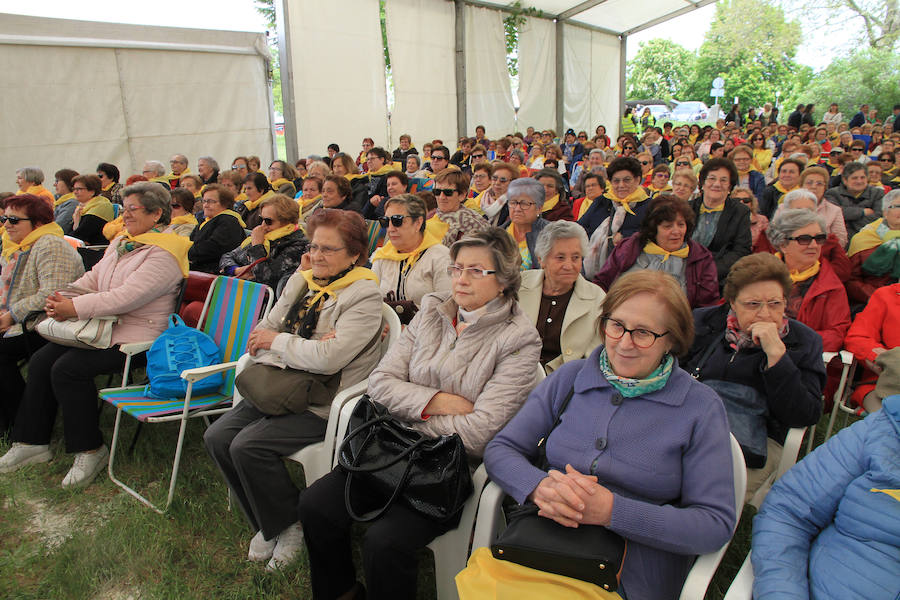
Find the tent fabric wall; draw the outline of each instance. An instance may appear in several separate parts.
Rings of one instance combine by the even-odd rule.
[[[569,25],[563,25],[564,67],[564,78],[565,84],[563,125],[567,128],[582,129],[589,130],[591,122],[591,78],[592,70],[591,31],[582,28]]]
[[[556,75],[556,57],[555,26],[553,22],[547,19],[528,18],[519,33],[519,53],[518,57],[519,79],[518,97],[520,106],[517,116],[518,130],[523,131],[529,126],[533,126],[537,129],[554,128],[556,121],[555,89]]]
[[[565,71],[564,122],[565,127],[588,131],[591,136],[597,125],[604,124],[610,134],[618,130],[619,76],[619,65],[620,45],[618,37],[569,25],[564,25],[564,67]]]
[[[397,146],[401,134],[408,133],[419,150],[426,141],[437,138],[451,144],[457,137],[457,128],[455,66],[455,14],[453,2],[426,0],[387,0],[386,5],[386,20],[388,44],[391,57],[395,102],[390,121],[390,149]]]
[[[466,92],[468,133],[473,135],[476,125],[484,125],[488,139],[513,131],[515,124],[515,114],[506,63],[505,36],[502,13],[496,10],[466,5],[465,10],[466,39],[465,43],[466,65]]]
[[[272,156],[271,123],[264,58],[265,44],[263,34],[203,31],[2,15],[0,22],[0,88],[5,89],[0,121],[0,173],[10,174],[22,166],[37,165],[45,172],[45,185],[52,184],[54,171],[65,167],[92,174],[100,161],[117,164],[124,178],[139,171],[145,159],[166,161],[173,153],[187,154],[194,172],[197,155],[213,155],[223,164],[236,155],[254,153],[267,160]],[[214,84],[204,75],[215,73]],[[11,191],[9,184],[0,190]]]
[[[324,155],[328,144],[337,143],[348,150],[357,148],[364,137],[372,137],[379,145],[387,142],[387,110],[385,73],[378,0],[290,0],[290,31],[294,94],[300,155],[315,154]]]
[[[597,125],[604,125],[609,135],[618,131],[620,121],[619,116],[620,85],[619,72],[621,45],[618,37],[600,32],[592,31],[591,39],[591,120],[587,129],[589,136],[593,136]]]

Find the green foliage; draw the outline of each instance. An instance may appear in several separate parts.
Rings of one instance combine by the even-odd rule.
[[[269,50],[271,58],[270,67],[270,77],[272,81],[272,88],[273,102],[275,111],[283,114],[282,84],[281,80],[280,71],[279,55],[278,51],[277,44],[269,44]]]
[[[391,63],[388,45],[386,25],[386,17],[385,0],[379,0],[379,10],[380,28],[382,39],[386,74],[390,77],[391,67]]]
[[[626,69],[626,96],[630,99],[660,98],[667,100],[674,98],[685,99],[685,91],[694,72],[696,60],[696,55],[677,43],[664,39],[657,38],[641,43],[634,59],[628,62]]]
[[[518,75],[518,57],[519,29],[524,26],[529,16],[536,17],[543,16],[543,12],[532,7],[523,8],[520,0],[516,0],[508,5],[509,14],[503,19],[505,34],[507,64],[509,75],[515,79]]]
[[[265,18],[269,27],[274,31],[276,28],[276,17],[274,5],[274,0],[254,0],[256,11]]]
[[[897,82],[900,78],[900,54],[888,49],[864,48],[835,59],[828,67],[818,74],[802,90],[803,95],[798,100],[816,104],[816,114],[821,114],[831,102],[837,102],[846,119],[856,112],[860,104],[867,103],[878,112],[879,118],[883,119],[891,113],[892,106],[898,102],[898,86]]]
[[[849,42],[849,47],[857,47],[861,44],[873,49],[889,50],[896,47],[900,41],[900,2],[896,0],[804,0],[795,7],[808,29],[823,29],[834,39]],[[851,31],[859,27],[859,35],[855,36],[846,35]],[[785,5],[797,4],[796,0],[784,1]]]

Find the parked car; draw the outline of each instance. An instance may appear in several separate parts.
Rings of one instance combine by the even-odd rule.
[[[680,121],[688,121],[705,120],[709,118],[709,108],[704,102],[698,101],[685,101],[679,103],[671,112],[671,118]]]

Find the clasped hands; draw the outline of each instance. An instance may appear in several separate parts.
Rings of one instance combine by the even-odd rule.
[[[77,313],[72,299],[63,297],[57,292],[55,292],[46,298],[44,311],[49,317],[59,321],[64,321],[71,318],[77,318]]]
[[[279,332],[269,329],[258,329],[251,332],[248,338],[247,350],[252,356],[256,356],[258,351],[271,349],[272,343]],[[336,332],[332,330],[316,341],[325,341],[336,337]]]
[[[596,476],[583,474],[567,463],[565,473],[554,469],[549,471],[548,476],[541,481],[529,497],[539,508],[538,515],[552,519],[563,526],[575,528],[584,524],[609,526],[613,504],[613,495],[608,489],[599,484]]]

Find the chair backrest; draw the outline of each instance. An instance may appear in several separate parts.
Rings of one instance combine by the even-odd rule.
[[[382,302],[382,321],[389,326],[389,331],[387,339],[385,343],[386,345],[383,350],[385,351],[398,340],[400,335],[402,332],[402,325],[397,314],[393,308]]]
[[[426,177],[422,178],[412,178],[409,180],[408,193],[414,194],[419,191],[430,190],[434,187],[434,179]]]
[[[118,217],[121,211],[121,207],[122,206],[117,203],[112,203],[113,211],[114,215],[114,219]]]
[[[743,452],[738,442],[733,434],[729,434],[731,445],[732,462],[734,482],[735,504],[737,519],[739,519],[743,509],[747,483],[747,475],[745,462]]]
[[[65,234],[64,239],[75,249],[81,248],[85,246],[85,243],[81,239],[66,235]]]
[[[213,283],[207,295],[201,315],[202,330],[214,340],[221,350],[223,362],[237,361],[246,349],[249,335],[256,325],[272,308],[274,293],[269,286],[255,282],[229,277],[219,276]],[[232,370],[227,373],[224,389],[231,390],[236,371]]]
[[[368,246],[367,255],[371,256],[377,248],[383,237],[384,233],[379,222],[375,219],[370,221],[366,221],[368,229],[367,231],[368,241]]]
[[[537,365],[535,375],[535,386],[543,381],[547,376],[546,370],[543,365],[542,366],[539,361]]]

